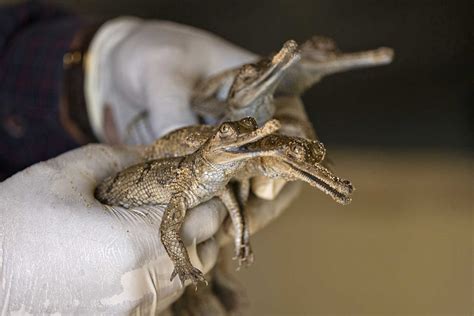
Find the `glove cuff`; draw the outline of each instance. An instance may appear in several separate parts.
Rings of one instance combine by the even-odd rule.
[[[85,62],[85,79],[84,90],[88,116],[93,132],[100,141],[106,142],[104,127],[104,107],[106,103],[106,95],[110,88],[111,81],[108,75],[110,56],[119,43],[120,43],[138,26],[142,23],[142,19],[131,17],[120,17],[107,22],[98,30],[91,43],[87,58]]]

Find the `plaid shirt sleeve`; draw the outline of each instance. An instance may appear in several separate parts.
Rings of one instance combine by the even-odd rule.
[[[59,105],[61,95],[63,72],[62,66],[63,56],[68,50],[75,33],[83,26],[83,22],[78,16],[72,15],[55,7],[34,1],[8,7],[0,8],[0,180],[36,162],[48,159],[80,145],[65,130],[60,122]]]

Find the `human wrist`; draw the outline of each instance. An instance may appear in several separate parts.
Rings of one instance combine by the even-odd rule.
[[[87,62],[85,91],[89,116],[92,128],[98,139],[108,143],[147,143],[166,132],[196,122],[196,118],[189,106],[190,93],[197,81],[219,71],[237,66],[255,59],[254,55],[210,33],[188,26],[166,21],[147,21],[136,18],[122,17],[106,22],[95,36],[91,45]]]
[[[84,91],[89,121],[92,129],[96,137],[103,142],[107,141],[106,133],[105,129],[104,108],[109,101],[108,96],[113,88],[113,83],[109,69],[110,69],[111,55],[119,44],[141,23],[142,19],[131,17],[120,17],[106,22],[100,28],[95,35],[90,45],[85,66],[85,78]]]

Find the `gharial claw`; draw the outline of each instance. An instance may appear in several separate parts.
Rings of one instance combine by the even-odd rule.
[[[254,261],[254,257],[253,252],[249,243],[246,243],[236,248],[236,252],[234,258],[233,256],[233,260],[238,260],[238,264],[237,271],[238,269],[239,271],[242,266],[246,267],[250,266],[253,262]]]
[[[180,266],[176,265],[171,275],[170,280],[171,282],[177,274],[178,275],[182,285],[184,286],[186,280],[189,279],[194,285],[197,291],[197,286],[199,282],[202,282],[206,284],[207,287],[208,283],[203,274],[200,270],[196,268],[191,265],[186,265]]]

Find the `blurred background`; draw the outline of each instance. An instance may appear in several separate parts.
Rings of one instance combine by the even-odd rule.
[[[351,205],[343,207],[311,188],[305,187],[300,199],[270,227],[252,238],[257,262],[250,268],[236,274],[247,289],[250,302],[248,315],[473,315],[473,187],[472,124],[473,46],[472,1],[360,1],[338,0],[263,1],[117,0],[51,0],[84,14],[109,17],[126,14],[175,21],[208,30],[256,53],[266,54],[279,48],[284,41],[291,38],[301,42],[315,34],[333,37],[344,52],[387,46],[395,49],[395,60],[391,65],[343,73],[327,77],[303,96],[306,108],[333,161],[336,174],[351,180],[357,188]]]

